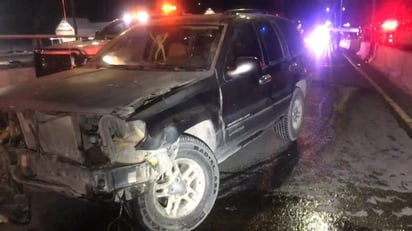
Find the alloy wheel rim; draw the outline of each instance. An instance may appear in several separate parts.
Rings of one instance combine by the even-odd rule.
[[[154,194],[153,198],[156,209],[165,216],[172,219],[178,219],[188,215],[189,214],[194,211],[201,201],[205,192],[206,186],[206,179],[205,174],[200,165],[193,160],[186,158],[180,158],[175,160],[175,165],[159,178],[154,184]]]
[[[303,113],[303,106],[301,100],[297,99],[296,99],[293,104],[292,109],[292,127],[295,131],[299,129],[302,123]]]

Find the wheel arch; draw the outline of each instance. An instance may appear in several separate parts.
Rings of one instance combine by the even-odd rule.
[[[299,88],[302,92],[305,98],[307,96],[308,88],[308,82],[307,84],[308,80],[305,78],[298,80],[296,84],[295,83],[295,87]]]
[[[198,139],[204,143],[214,152],[216,151],[217,147],[217,141],[216,136],[217,138],[216,130],[211,120],[209,118],[208,120],[204,120],[200,122],[185,130],[184,133],[192,136]]]
[[[177,89],[154,100],[145,107],[133,114],[128,120],[133,120],[137,119],[142,120],[146,123],[146,136],[147,140],[143,143],[144,148],[156,149],[162,146],[161,138],[169,138],[168,142],[175,142],[181,135],[186,133],[200,140],[205,144],[214,152],[221,141],[219,134],[222,128],[220,117],[220,98],[218,88],[215,77],[212,75],[192,85]]]
[[[181,135],[186,134],[198,139],[208,146],[214,153],[219,143],[219,120],[217,114],[213,112],[212,107],[203,105],[201,106],[191,107],[184,110],[177,108],[166,111],[163,116],[159,115],[154,118],[153,117],[146,121],[147,133],[144,142],[139,146],[143,149],[157,149],[163,146],[174,143]]]

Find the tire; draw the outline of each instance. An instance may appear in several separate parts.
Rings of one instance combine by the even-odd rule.
[[[286,116],[282,118],[279,122],[275,124],[274,129],[275,133],[278,137],[282,139],[286,139],[290,141],[295,141],[300,133],[302,126],[304,111],[304,97],[303,93],[299,88],[295,88],[288,109]]]
[[[287,122],[286,117],[282,117],[274,126],[274,131],[277,137],[283,140],[287,140],[288,138],[287,126]]]
[[[176,157],[177,166],[173,167],[163,175],[154,183],[149,185],[145,193],[138,195],[133,199],[133,209],[140,223],[150,230],[191,230],[198,226],[206,217],[211,210],[216,200],[219,186],[219,173],[216,159],[211,150],[202,142],[190,136],[181,136],[179,143],[179,150]]]

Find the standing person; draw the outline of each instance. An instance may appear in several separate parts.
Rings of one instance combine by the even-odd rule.
[[[335,36],[335,51],[339,51],[340,49],[340,43],[341,37],[342,35],[340,31],[337,31]]]

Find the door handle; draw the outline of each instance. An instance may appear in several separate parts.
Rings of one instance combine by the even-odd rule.
[[[271,82],[272,78],[272,76],[268,74],[266,74],[262,76],[259,78],[259,85],[263,85],[267,83]]]

